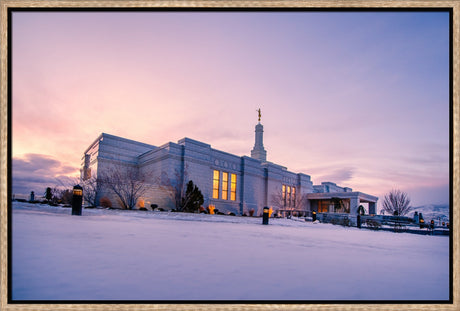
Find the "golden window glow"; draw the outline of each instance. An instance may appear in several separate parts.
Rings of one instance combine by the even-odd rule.
[[[329,212],[329,207],[331,204],[331,202],[327,200],[319,200],[318,203],[318,212],[320,213],[324,213]]]
[[[282,195],[283,205],[286,206],[286,186],[284,185],[282,185]]]
[[[290,208],[291,204],[291,187],[289,186],[287,186],[287,200],[286,198],[287,203],[286,201],[287,206],[289,206]]]
[[[236,189],[237,179],[236,174],[231,174],[231,183],[230,196],[230,200],[236,201]]]
[[[228,172],[223,172],[222,175],[222,199],[224,200],[228,200]]]
[[[84,180],[86,180],[91,178],[91,168],[87,168],[85,171],[84,178]]]
[[[214,199],[218,199],[219,197],[219,187],[220,179],[219,181],[220,173],[218,170],[214,170],[213,177],[213,197]]]
[[[292,187],[292,205],[295,209],[296,205],[296,188],[294,187]]]

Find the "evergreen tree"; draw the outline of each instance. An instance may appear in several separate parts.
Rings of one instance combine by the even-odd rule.
[[[45,194],[45,198],[49,203],[53,197],[52,193],[52,189],[49,187],[47,187],[46,190]]]
[[[198,211],[200,207],[204,202],[204,198],[201,192],[197,186],[196,186],[191,180],[187,183],[185,196],[182,199],[182,211],[185,212],[193,212]]]
[[[365,210],[363,206],[361,204],[358,208],[357,213],[360,215],[365,215]]]

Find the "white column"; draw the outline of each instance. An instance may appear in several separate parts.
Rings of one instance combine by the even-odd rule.
[[[352,197],[350,200],[350,214],[352,215],[356,215],[357,213],[358,208],[360,203],[359,197]]]
[[[376,214],[376,203],[374,202],[370,202],[368,203],[369,205],[369,214]]]

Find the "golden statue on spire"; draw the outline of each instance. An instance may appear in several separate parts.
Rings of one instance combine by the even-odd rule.
[[[259,108],[260,109],[256,110],[258,113],[258,120],[260,123],[261,117],[261,109]]]

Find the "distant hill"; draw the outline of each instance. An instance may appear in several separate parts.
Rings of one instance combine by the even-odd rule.
[[[441,217],[441,221],[449,221],[449,214],[450,210],[449,209],[449,205],[447,204],[433,205],[434,204],[430,205],[427,205],[415,207],[414,206],[411,210],[406,216],[413,217],[415,211],[419,212],[417,213],[422,213],[425,220],[425,221],[429,221],[432,219],[437,220]]]

